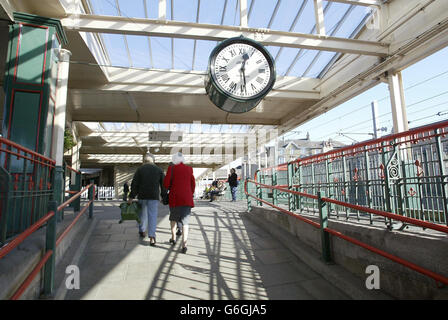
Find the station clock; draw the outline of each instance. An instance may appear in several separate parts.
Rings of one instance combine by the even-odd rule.
[[[276,76],[274,60],[266,48],[256,41],[241,36],[225,40],[219,43],[212,51],[209,60],[207,73],[205,79],[205,87],[207,95],[216,106],[224,111],[232,113],[242,113],[247,112],[256,107],[261,100],[267,95],[272,88],[275,82]]]

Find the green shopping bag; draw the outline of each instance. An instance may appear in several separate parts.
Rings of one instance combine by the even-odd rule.
[[[139,224],[140,222],[141,205],[137,202],[132,202],[130,205],[126,202],[122,202],[119,206],[121,210],[121,218],[119,222],[120,223],[125,220],[136,220]]]

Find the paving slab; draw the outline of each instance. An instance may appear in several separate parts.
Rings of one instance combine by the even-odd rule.
[[[301,261],[277,240],[268,233],[242,215],[246,208],[245,202],[234,203],[223,201],[212,203],[198,200],[190,218],[190,230],[187,254],[181,253],[181,236],[174,247],[169,243],[170,235],[170,226],[167,207],[160,204],[156,237],[158,244],[154,247],[150,246],[148,239],[140,239],[135,221],[125,221],[119,225],[119,201],[95,206],[95,210],[101,210],[101,214],[95,216],[99,220],[89,240],[79,266],[81,274],[81,290],[68,290],[65,299],[73,299],[138,300],[142,299],[155,300],[222,300],[246,299],[255,300],[278,299],[348,299],[346,296]]]

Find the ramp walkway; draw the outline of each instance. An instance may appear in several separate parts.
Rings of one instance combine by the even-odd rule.
[[[173,248],[169,243],[170,236],[168,207],[160,205],[157,232],[157,246],[153,247],[139,237],[136,222],[128,221],[118,224],[120,214],[119,201],[95,202],[94,220],[76,247],[77,252],[67,259],[67,264],[76,264],[80,271],[80,289],[67,290],[59,272],[59,288],[56,293],[56,299],[80,300],[114,299],[189,300],[202,299],[207,300],[246,299],[250,300],[303,299],[349,299],[349,296],[340,291],[293,254],[280,242],[274,238],[266,231],[243,216],[247,208],[246,201],[232,203],[227,201],[210,202],[206,201],[195,201],[196,207],[192,210],[187,254],[182,254],[180,240]]]

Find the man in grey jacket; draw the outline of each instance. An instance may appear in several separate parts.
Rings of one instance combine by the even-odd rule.
[[[139,228],[139,235],[144,238],[148,236],[150,240],[150,245],[155,247],[156,241],[156,228],[159,202],[161,196],[163,197],[167,192],[163,185],[164,178],[164,174],[161,168],[156,165],[154,156],[148,152],[143,158],[143,165],[139,167],[134,175],[131,185],[131,191],[129,197],[128,204],[132,203],[133,199],[137,197],[142,206],[141,221]]]

